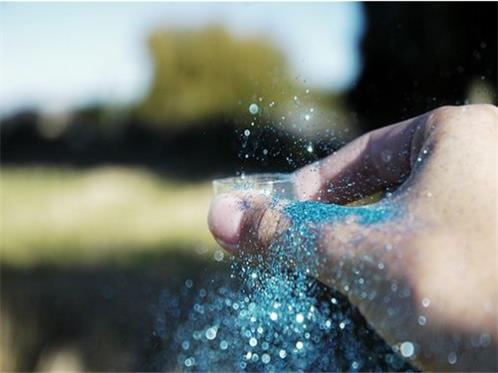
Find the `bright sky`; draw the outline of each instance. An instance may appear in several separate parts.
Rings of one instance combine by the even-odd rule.
[[[363,28],[363,16],[360,3],[333,3],[45,3],[0,3],[0,115],[28,105],[48,111],[65,109],[98,100],[109,102],[127,102],[138,99],[146,92],[151,74],[149,57],[144,43],[150,30],[157,26],[201,27],[220,22],[239,35],[260,35],[273,39],[286,53],[295,72],[310,85],[333,90],[343,89],[352,84],[360,71],[358,44]]]

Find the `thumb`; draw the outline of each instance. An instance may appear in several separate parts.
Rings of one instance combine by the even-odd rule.
[[[247,192],[236,192],[234,193],[224,193],[215,197],[211,203],[208,218],[208,226],[216,241],[225,249],[236,256],[245,253],[263,252],[277,237],[290,226],[290,218],[282,212],[286,202],[278,202],[261,193]]]
[[[294,263],[312,263],[316,268],[310,268],[310,272],[317,276],[324,283],[352,296],[358,293],[358,288],[363,292],[364,282],[357,275],[362,266],[363,274],[367,273],[365,266],[369,266],[382,273],[382,267],[387,259],[385,247],[385,242],[392,242],[396,225],[394,221],[396,208],[385,203],[356,207],[347,207],[310,201],[306,202],[276,202],[264,195],[253,193],[228,193],[218,195],[211,204],[208,220],[209,227],[213,235],[220,245],[233,254],[238,256],[248,253],[259,253],[264,255],[270,245],[281,237],[286,236],[279,243],[285,250],[286,259]]]

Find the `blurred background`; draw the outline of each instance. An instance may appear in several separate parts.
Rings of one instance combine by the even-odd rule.
[[[359,134],[447,104],[497,103],[497,3],[323,3],[0,3],[1,255],[1,314],[0,365],[1,370],[154,370],[153,355],[168,342],[153,333],[157,303],[166,290],[173,294],[189,279],[199,288],[209,283],[214,273],[228,273],[228,260],[209,235],[206,224],[212,178],[256,171],[289,171],[324,156]]]

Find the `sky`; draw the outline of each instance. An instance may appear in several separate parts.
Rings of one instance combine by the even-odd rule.
[[[113,3],[0,3],[0,116],[24,107],[33,107],[47,112],[65,110],[97,101],[112,103],[127,103],[140,99],[147,91],[152,72],[151,65],[145,42],[150,31],[157,26],[189,28],[201,28],[211,24],[223,24],[238,36],[261,36],[272,39],[284,52],[295,74],[312,86],[330,90],[342,90],[351,85],[357,77],[361,68],[358,47],[363,30],[364,19],[360,3],[346,2],[320,3]]]

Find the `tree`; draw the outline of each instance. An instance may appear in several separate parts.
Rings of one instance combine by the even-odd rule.
[[[176,30],[159,29],[151,33],[148,43],[153,63],[153,76],[149,91],[139,108],[139,113],[145,121],[164,126],[183,126],[199,122],[206,118],[221,117],[238,118],[248,114],[249,105],[263,96],[266,102],[287,100],[294,90],[295,85],[283,54],[270,42],[254,38],[236,38],[225,29],[219,26],[212,26],[202,30]]]

